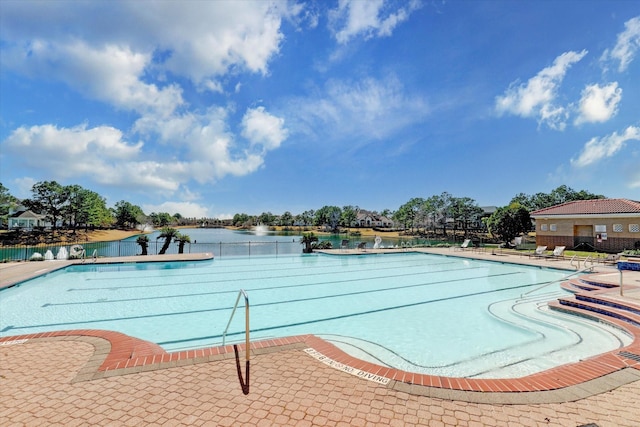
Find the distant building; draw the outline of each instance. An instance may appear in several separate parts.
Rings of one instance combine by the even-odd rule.
[[[602,252],[619,252],[626,249],[640,248],[640,202],[626,199],[595,199],[569,202],[532,212],[531,217],[536,221],[536,244],[547,246],[550,250],[556,246],[565,246],[569,248],[574,248],[584,244]]]
[[[394,222],[390,219],[385,216],[376,214],[365,210],[359,210],[356,216],[356,219],[352,225],[355,227],[365,227],[372,228],[370,227],[385,228],[393,228]]]
[[[17,211],[10,211],[7,222],[8,228],[9,230],[18,228],[31,229],[38,227],[50,227],[50,223],[45,220],[45,216],[33,212],[21,206]]]

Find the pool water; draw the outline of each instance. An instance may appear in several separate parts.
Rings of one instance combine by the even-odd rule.
[[[201,262],[146,263],[72,266],[0,292],[0,336],[7,336],[45,331],[89,328],[113,330],[157,343],[169,351],[221,345],[223,333],[240,289],[245,289],[250,299],[251,340],[312,333],[330,341],[355,357],[409,371],[441,375],[475,377],[520,376],[595,354],[617,348],[631,339],[613,328],[546,310],[544,302],[564,294],[558,284],[548,285],[524,299],[520,295],[567,276],[565,271],[415,253],[397,254],[350,256],[314,254],[271,257],[224,258]],[[227,334],[227,343],[244,341],[244,314],[238,312]]]

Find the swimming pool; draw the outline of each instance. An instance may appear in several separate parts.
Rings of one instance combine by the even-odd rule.
[[[113,330],[157,343],[170,351],[219,345],[239,289],[245,289],[251,301],[251,340],[312,333],[333,343],[355,357],[404,370],[437,375],[473,377],[517,377],[614,349],[630,343],[631,338],[613,328],[545,310],[545,301],[555,299],[564,292],[556,284],[546,287],[524,299],[520,295],[567,275],[565,271],[415,253],[349,256],[315,254],[272,257],[227,258],[204,262],[147,263],[73,266],[0,292],[0,336],[48,331],[86,328]],[[227,336],[227,344],[244,340],[244,316],[236,316]]]

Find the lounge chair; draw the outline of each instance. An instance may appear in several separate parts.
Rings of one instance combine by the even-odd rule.
[[[610,264],[614,265],[615,264],[620,260],[621,254],[609,254],[603,261],[604,264]]]
[[[532,253],[528,255],[531,257],[544,257],[547,249],[547,246],[537,246],[536,250]]]
[[[345,240],[342,240],[340,248],[343,250],[345,250],[349,249],[349,240],[347,239],[343,239]]]
[[[564,258],[564,255],[563,255],[566,248],[566,246],[556,246],[554,249],[552,254],[548,255],[548,258],[553,259],[559,259]]]
[[[362,251],[366,250],[366,242],[361,242],[357,245],[357,249],[360,250],[364,250]]]
[[[466,239],[459,247],[460,250],[463,250],[469,248],[469,246],[471,243],[471,239]]]

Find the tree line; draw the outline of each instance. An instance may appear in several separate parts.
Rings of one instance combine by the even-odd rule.
[[[446,192],[424,198],[420,197],[412,198],[395,210],[367,211],[371,216],[392,218],[396,228],[404,230],[411,234],[447,235],[449,229],[455,234],[461,231],[465,235],[482,227],[502,241],[510,241],[514,237],[531,229],[530,212],[570,201],[600,198],[605,197],[584,190],[576,191],[565,185],[561,185],[549,193],[538,193],[531,195],[520,193],[514,196],[507,206],[499,207],[489,216],[471,197],[457,197]],[[10,208],[21,205],[44,216],[54,229],[60,226],[70,229],[109,228],[124,228],[128,229],[147,224],[160,228],[176,225],[222,224],[221,220],[213,218],[185,218],[179,213],[171,214],[164,212],[145,214],[141,207],[124,200],[119,201],[111,208],[107,207],[105,198],[95,192],[76,185],[63,186],[55,181],[43,181],[34,184],[31,190],[32,197],[21,201],[11,195],[8,189],[0,182],[0,215],[5,223]],[[233,226],[246,227],[257,225],[291,227],[295,225],[304,226],[321,226],[333,231],[354,226],[358,213],[362,211],[358,206],[348,205],[341,208],[337,206],[324,206],[316,210],[308,210],[296,215],[288,211],[278,216],[268,211],[256,216],[243,213],[236,213],[230,222]]]

